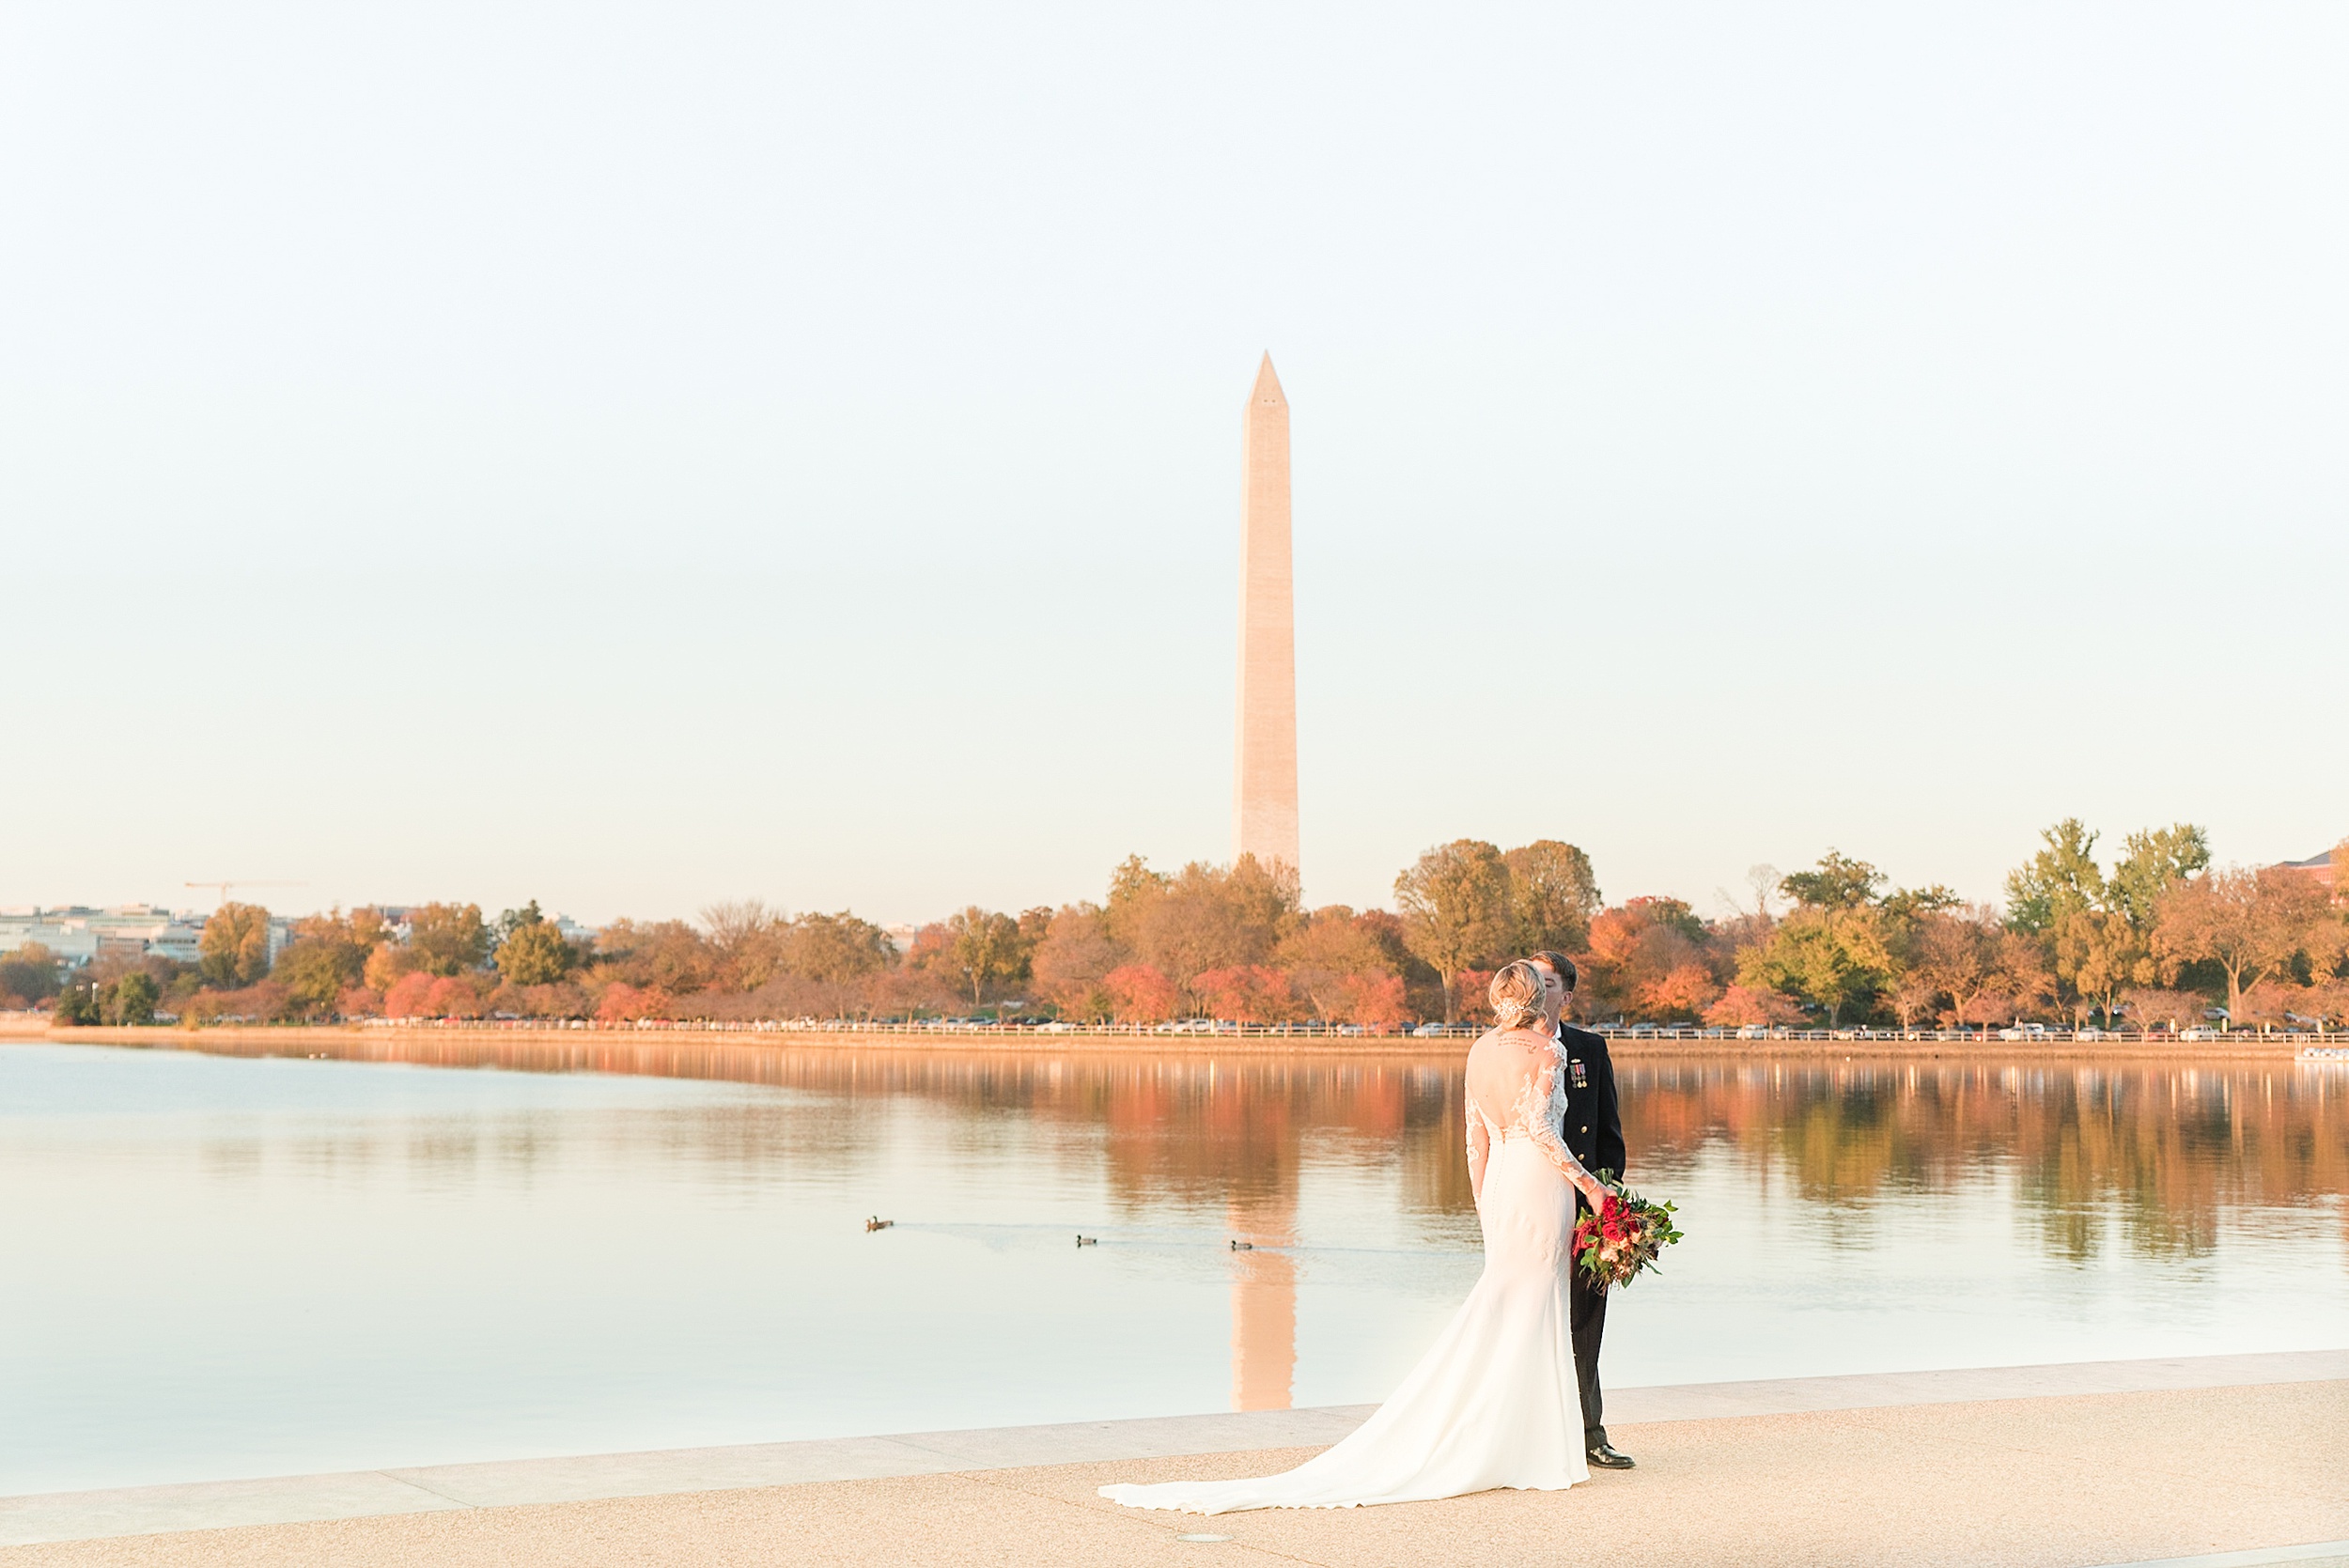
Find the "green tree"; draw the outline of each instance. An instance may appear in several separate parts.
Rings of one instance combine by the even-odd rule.
[[[1591,921],[1603,906],[1589,856],[1578,846],[1559,841],[1542,840],[1505,851],[1502,858],[1510,877],[1510,898],[1516,945],[1529,951],[1581,952],[1588,943]]]
[[[102,1019],[101,1001],[99,986],[86,978],[77,978],[64,986],[57,996],[53,1014],[54,1022],[61,1026],[84,1026],[99,1024]]]
[[[1781,879],[1780,890],[1803,907],[1825,909],[1844,909],[1861,908],[1874,901],[1878,888],[1887,878],[1870,863],[1844,857],[1831,847],[1812,871],[1792,873]]]
[[[1942,884],[1936,883],[1921,889],[1899,889],[1882,897],[1879,906],[1890,920],[1911,922],[1929,914],[1963,908],[1964,901],[1960,895]]]
[[[501,944],[522,927],[543,923],[544,917],[537,901],[533,899],[521,908],[509,908],[502,912],[492,928],[492,944]]]
[[[2122,990],[2154,978],[2147,937],[2119,909],[2071,907],[2060,914],[2046,936],[2053,955],[2056,975],[2074,993],[2076,1015],[2092,1008],[2100,1010],[2108,1027],[2115,1021]]]
[[[490,934],[477,905],[434,904],[413,909],[409,915],[410,934],[408,944],[425,972],[450,977],[483,966],[490,951]]]
[[[1018,922],[1013,916],[972,906],[949,918],[947,924],[953,962],[971,986],[973,1007],[983,1002],[985,987],[1019,978],[1026,959]]]
[[[266,908],[235,902],[224,902],[204,924],[199,940],[200,969],[207,983],[224,988],[239,988],[255,984],[270,972],[270,916]]]
[[[161,997],[161,989],[153,978],[142,970],[133,970],[125,974],[115,983],[106,1002],[105,1011],[110,1021],[120,1025],[142,1026],[153,1024],[157,1003]]]
[[[2180,822],[2168,828],[2133,832],[2124,841],[2124,854],[2108,879],[2109,902],[2140,936],[2149,936],[2157,922],[2159,903],[2174,887],[2211,865],[2211,856],[2205,829]],[[2153,976],[2147,975],[2139,983],[2150,984]]]
[[[577,964],[579,954],[554,924],[542,919],[515,927],[496,950],[493,961],[506,983],[517,986],[552,985],[567,977]]]
[[[1745,986],[1783,991],[1827,1012],[1829,1029],[1839,1027],[1841,1011],[1873,995],[1891,979],[1892,963],[1884,942],[1881,912],[1872,907],[1821,907],[1807,902],[1782,921],[1765,946],[1742,950],[1738,959],[1738,981]]]
[[[1446,1023],[1456,1022],[1460,1014],[1456,982],[1460,973],[1512,948],[1515,937],[1509,869],[1499,849],[1486,842],[1462,839],[1428,850],[1396,878],[1394,890],[1408,947],[1439,974]]]
[[[2008,925],[2037,936],[2050,932],[2066,913],[2101,907],[2106,901],[2106,879],[2092,854],[2098,835],[2077,818],[2068,818],[2042,831],[2043,848],[2007,877]]]
[[[348,951],[330,940],[314,938],[299,938],[283,951],[273,973],[288,988],[290,999],[305,1014],[328,1013],[335,1008],[345,989],[357,983],[364,970],[364,955],[354,965]]]
[[[293,939],[280,955],[272,973],[288,987],[290,999],[301,1011],[312,1015],[334,1011],[346,990],[364,983],[370,955],[386,939],[382,922],[377,910],[362,907],[344,916],[338,909],[297,922]]]

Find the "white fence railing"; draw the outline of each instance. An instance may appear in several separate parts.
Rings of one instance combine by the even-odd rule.
[[[1381,1029],[1349,1025],[1263,1024],[1198,1020],[1156,1024],[1006,1023],[953,1019],[862,1021],[854,1019],[721,1020],[704,1019],[605,1021],[587,1019],[503,1017],[479,1019],[427,1018],[368,1018],[361,1021],[367,1028],[597,1032],[603,1032],[824,1033],[997,1037],[1008,1039],[1184,1039],[1205,1037],[1330,1041],[1430,1039],[1474,1040],[1486,1026],[1429,1024]],[[1584,1025],[1610,1041],[1708,1042],[1829,1041],[1861,1043],[2177,1043],[2254,1039],[2287,1044],[2349,1041],[2349,1032],[2194,1028],[2180,1032],[2024,1027],[1922,1030],[1626,1025]]]

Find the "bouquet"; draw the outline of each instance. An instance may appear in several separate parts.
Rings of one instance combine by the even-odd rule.
[[[1609,1190],[1598,1211],[1579,1217],[1572,1244],[1575,1258],[1587,1281],[1602,1293],[1612,1286],[1626,1284],[1641,1271],[1656,1265],[1661,1249],[1683,1238],[1672,1223],[1673,1203],[1651,1203],[1601,1172],[1600,1179]]]

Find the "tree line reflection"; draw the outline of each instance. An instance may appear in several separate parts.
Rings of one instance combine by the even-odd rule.
[[[2153,1256],[2207,1251],[2224,1209],[2293,1205],[2349,1194],[2349,1072],[2321,1064],[2254,1061],[2202,1066],[2124,1061],[1806,1060],[1723,1057],[1626,1060],[1617,1065],[1635,1179],[1660,1187],[1701,1158],[1729,1158],[1808,1202],[1864,1209],[1875,1201],[2006,1178],[2052,1254],[2085,1260],[2105,1245],[2109,1215],[2128,1250]],[[1460,1141],[1460,1061],[1457,1055],[1182,1057],[809,1048],[751,1044],[402,1036],[341,1042],[327,1053],[342,1059],[535,1072],[621,1074],[770,1085],[847,1103],[919,1099],[951,1126],[978,1129],[1006,1118],[1094,1134],[1112,1197],[1130,1213],[1170,1203],[1230,1209],[1236,1225],[1285,1235],[1307,1159],[1343,1157],[1392,1165],[1400,1202],[1413,1211],[1461,1215],[1472,1207]],[[852,1128],[784,1117],[774,1134],[853,1138]],[[202,1048],[234,1055],[275,1055],[265,1040],[210,1038]]]

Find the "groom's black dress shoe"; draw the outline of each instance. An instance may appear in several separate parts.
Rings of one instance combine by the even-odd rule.
[[[1635,1461],[1630,1457],[1615,1450],[1603,1439],[1587,1449],[1587,1460],[1590,1467],[1615,1469],[1635,1467]]]

